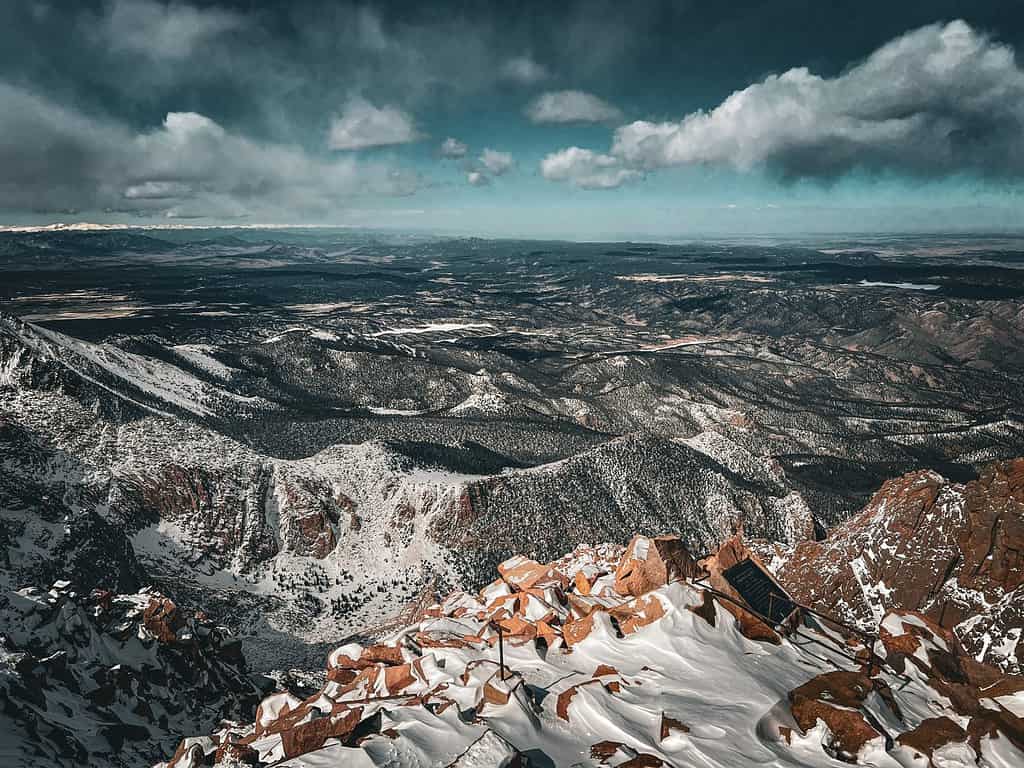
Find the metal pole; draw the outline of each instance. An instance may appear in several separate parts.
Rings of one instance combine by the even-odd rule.
[[[503,647],[503,632],[501,624],[497,623],[498,636],[499,640],[499,665],[501,680],[505,681],[505,671]]]

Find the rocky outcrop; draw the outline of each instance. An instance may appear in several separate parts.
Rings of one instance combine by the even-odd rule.
[[[685,578],[694,578],[701,570],[678,536],[660,536],[652,538],[639,536],[631,540],[615,573],[614,590],[621,595],[639,596],[670,582]]]
[[[1024,658],[1024,639],[1020,631],[1024,605],[1024,458],[987,466],[978,479],[964,484],[950,482],[932,472],[915,472],[885,483],[859,515],[833,530],[825,541],[806,541],[789,549],[778,548],[777,576],[797,600],[865,628],[873,627],[889,608],[916,609],[944,628],[954,629],[970,653],[1015,672]]]
[[[165,768],[233,765],[224,755],[243,755],[250,764],[387,766],[397,764],[469,766],[534,764],[616,766],[728,765],[739,755],[769,755],[778,766],[833,765],[835,759],[866,765],[913,764],[918,759],[964,749],[972,756],[1005,755],[981,765],[1007,767],[1023,745],[1018,714],[1024,680],[970,659],[949,632],[917,614],[889,614],[881,624],[877,649],[865,646],[858,635],[806,625],[757,643],[719,594],[706,587],[703,574],[677,537],[634,538],[626,548],[582,546],[563,558],[545,564],[519,555],[499,565],[498,578],[477,593],[455,592],[429,608],[418,621],[372,645],[347,643],[328,655],[326,685],[306,699],[280,692],[263,700],[251,724],[227,723],[209,736],[184,740]],[[737,539],[718,557],[718,566],[746,551]]]
[[[781,636],[775,629],[755,613],[747,609],[745,601],[724,575],[730,568],[747,559],[753,560],[764,573],[771,573],[756,553],[749,548],[744,541],[742,535],[738,533],[726,540],[714,554],[702,559],[699,563],[699,567],[706,576],[708,583],[719,593],[726,598],[719,601],[723,608],[733,615],[745,636],[753,639],[779,643]],[[705,604],[700,611],[706,617],[710,614],[706,599]]]
[[[962,762],[949,764],[990,764],[980,761],[984,751],[982,739],[995,733],[1011,745],[1010,752],[1024,749],[1024,721],[1020,714],[1024,700],[1024,677],[1005,674],[994,667],[978,662],[966,653],[953,634],[918,612],[898,611],[887,614],[877,628],[880,640],[859,670],[835,671],[820,675],[789,692],[790,709],[797,724],[805,733],[824,725],[823,745],[839,759],[856,763],[887,750],[901,764],[946,765],[946,759],[932,760],[951,748]],[[945,703],[945,712],[932,707],[932,716],[923,716],[918,702],[909,697],[901,708],[899,695],[916,679],[924,682],[931,696]]]
[[[818,676],[790,692],[789,697],[794,718],[802,730],[809,731],[820,721],[826,725],[829,733],[825,743],[841,759],[854,763],[866,745],[876,740],[884,741],[883,735],[870,721],[878,722],[867,711],[865,705],[868,698],[872,693],[882,693],[879,697],[883,702],[893,702],[892,694],[885,683],[874,679],[861,672],[847,671],[835,671]],[[890,710],[890,715],[897,714]]]

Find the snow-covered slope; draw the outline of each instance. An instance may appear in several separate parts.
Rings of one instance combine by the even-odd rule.
[[[131,767],[146,764],[173,749],[178,733],[214,726],[222,717],[243,717],[274,684],[249,675],[237,639],[204,615],[189,616],[160,594],[152,591],[124,595],[101,591],[80,596],[63,580],[48,590],[25,588],[0,597],[0,750],[0,765],[12,768],[59,766]]]
[[[42,327],[23,323],[13,318],[0,315],[0,349],[6,358],[0,372],[0,385],[13,385],[47,369],[62,379],[78,379],[101,391],[151,413],[165,416],[181,413],[196,417],[209,417],[219,412],[240,413],[259,404],[258,398],[244,396],[221,388],[190,374],[187,370],[162,360],[131,353],[111,344],[88,343]],[[208,357],[202,360],[187,353],[178,353],[187,362],[200,367],[215,378],[221,378],[222,372],[213,368],[217,361]]]
[[[483,583],[497,563],[519,550],[544,560],[559,555],[567,541],[620,539],[634,532],[679,531],[695,551],[708,551],[740,524],[753,534],[792,543],[812,534],[811,513],[776,465],[710,433],[687,443],[646,434],[611,437],[568,458],[527,467],[505,467],[477,443],[448,447],[407,441],[338,443],[304,457],[284,458],[264,453],[214,424],[217,408],[238,406],[222,386],[235,369],[215,369],[210,347],[185,349],[194,373],[168,362],[183,357],[177,348],[165,359],[78,341],[10,318],[0,320],[0,357],[4,362],[0,416],[0,537],[12,544],[0,565],[0,588],[69,578],[80,590],[101,587],[128,592],[154,580],[191,604],[215,607],[219,616],[262,641],[270,635],[328,642],[392,619],[396,611],[434,592]]]
[[[519,556],[500,565],[500,578],[477,593],[456,592],[424,612],[420,619],[374,645],[345,644],[328,655],[326,685],[305,700],[283,692],[264,699],[250,724],[226,724],[210,736],[185,739],[165,768],[244,764],[298,768],[329,766],[715,766],[838,766],[844,761],[887,768],[933,765],[1011,768],[1024,760],[1024,680],[974,662],[962,652],[953,636],[915,613],[886,614],[870,649],[852,635],[814,623],[777,631],[710,586],[677,537],[635,538],[628,547],[582,547],[547,566]]]

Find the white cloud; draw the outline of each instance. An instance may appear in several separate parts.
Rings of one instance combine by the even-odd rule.
[[[350,155],[327,159],[309,154],[300,147],[256,140],[233,133],[204,115],[190,112],[170,112],[159,126],[138,134],[119,122],[88,117],[25,90],[0,83],[0,209],[52,211],[65,210],[114,210],[152,215],[215,216],[265,215],[275,220],[329,215],[361,195],[409,195],[422,184],[418,175],[388,164],[363,162]]]
[[[678,122],[635,122],[617,129],[611,153],[629,166],[648,169],[677,165],[710,164],[729,166],[744,171],[763,165],[787,177],[834,177],[855,169],[890,170],[922,176],[938,176],[967,171],[991,175],[1024,176],[1024,76],[1009,46],[998,44],[961,21],[922,27],[891,41],[837,78],[821,78],[805,68],[792,69],[735,92],[711,112],[693,112]]]
[[[528,55],[524,55],[507,60],[500,69],[501,78],[527,85],[534,84],[547,78],[549,74],[545,68]]]
[[[540,165],[542,176],[550,181],[567,182],[581,189],[594,190],[615,188],[640,176],[638,171],[623,166],[621,160],[615,157],[579,147],[571,147],[548,155],[542,160]]]
[[[460,158],[465,156],[468,151],[468,145],[452,137],[448,137],[442,143],[440,147],[440,152],[443,157],[450,158]]]
[[[506,172],[513,166],[514,162],[512,155],[508,153],[502,152],[489,148],[485,148],[481,154],[479,160],[480,164],[492,175],[497,176],[503,175]]]
[[[606,122],[620,120],[623,116],[619,109],[592,94],[577,90],[564,90],[543,93],[528,105],[525,111],[526,116],[534,123]]]
[[[483,173],[478,171],[471,171],[467,173],[467,182],[473,186],[487,186],[490,182],[490,178]]]
[[[349,101],[341,115],[334,118],[329,129],[328,142],[329,148],[339,150],[356,150],[374,147],[394,145],[414,142],[421,138],[410,115],[395,106],[377,107],[364,99],[354,99]]]
[[[192,186],[178,182],[156,181],[146,181],[140,184],[129,185],[124,191],[124,198],[131,200],[164,200],[193,197],[194,192]]]
[[[161,3],[154,0],[113,0],[108,6],[100,28],[107,45],[114,50],[127,50],[153,58],[178,60],[186,58],[199,46],[225,33],[246,26],[242,15],[216,7],[200,8],[181,2]]]

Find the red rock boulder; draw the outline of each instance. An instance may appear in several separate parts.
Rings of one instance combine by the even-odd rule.
[[[672,581],[684,578],[694,578],[701,573],[699,566],[677,536],[662,536],[656,537],[636,536],[630,542],[615,573],[615,591],[621,595],[641,596]]]

